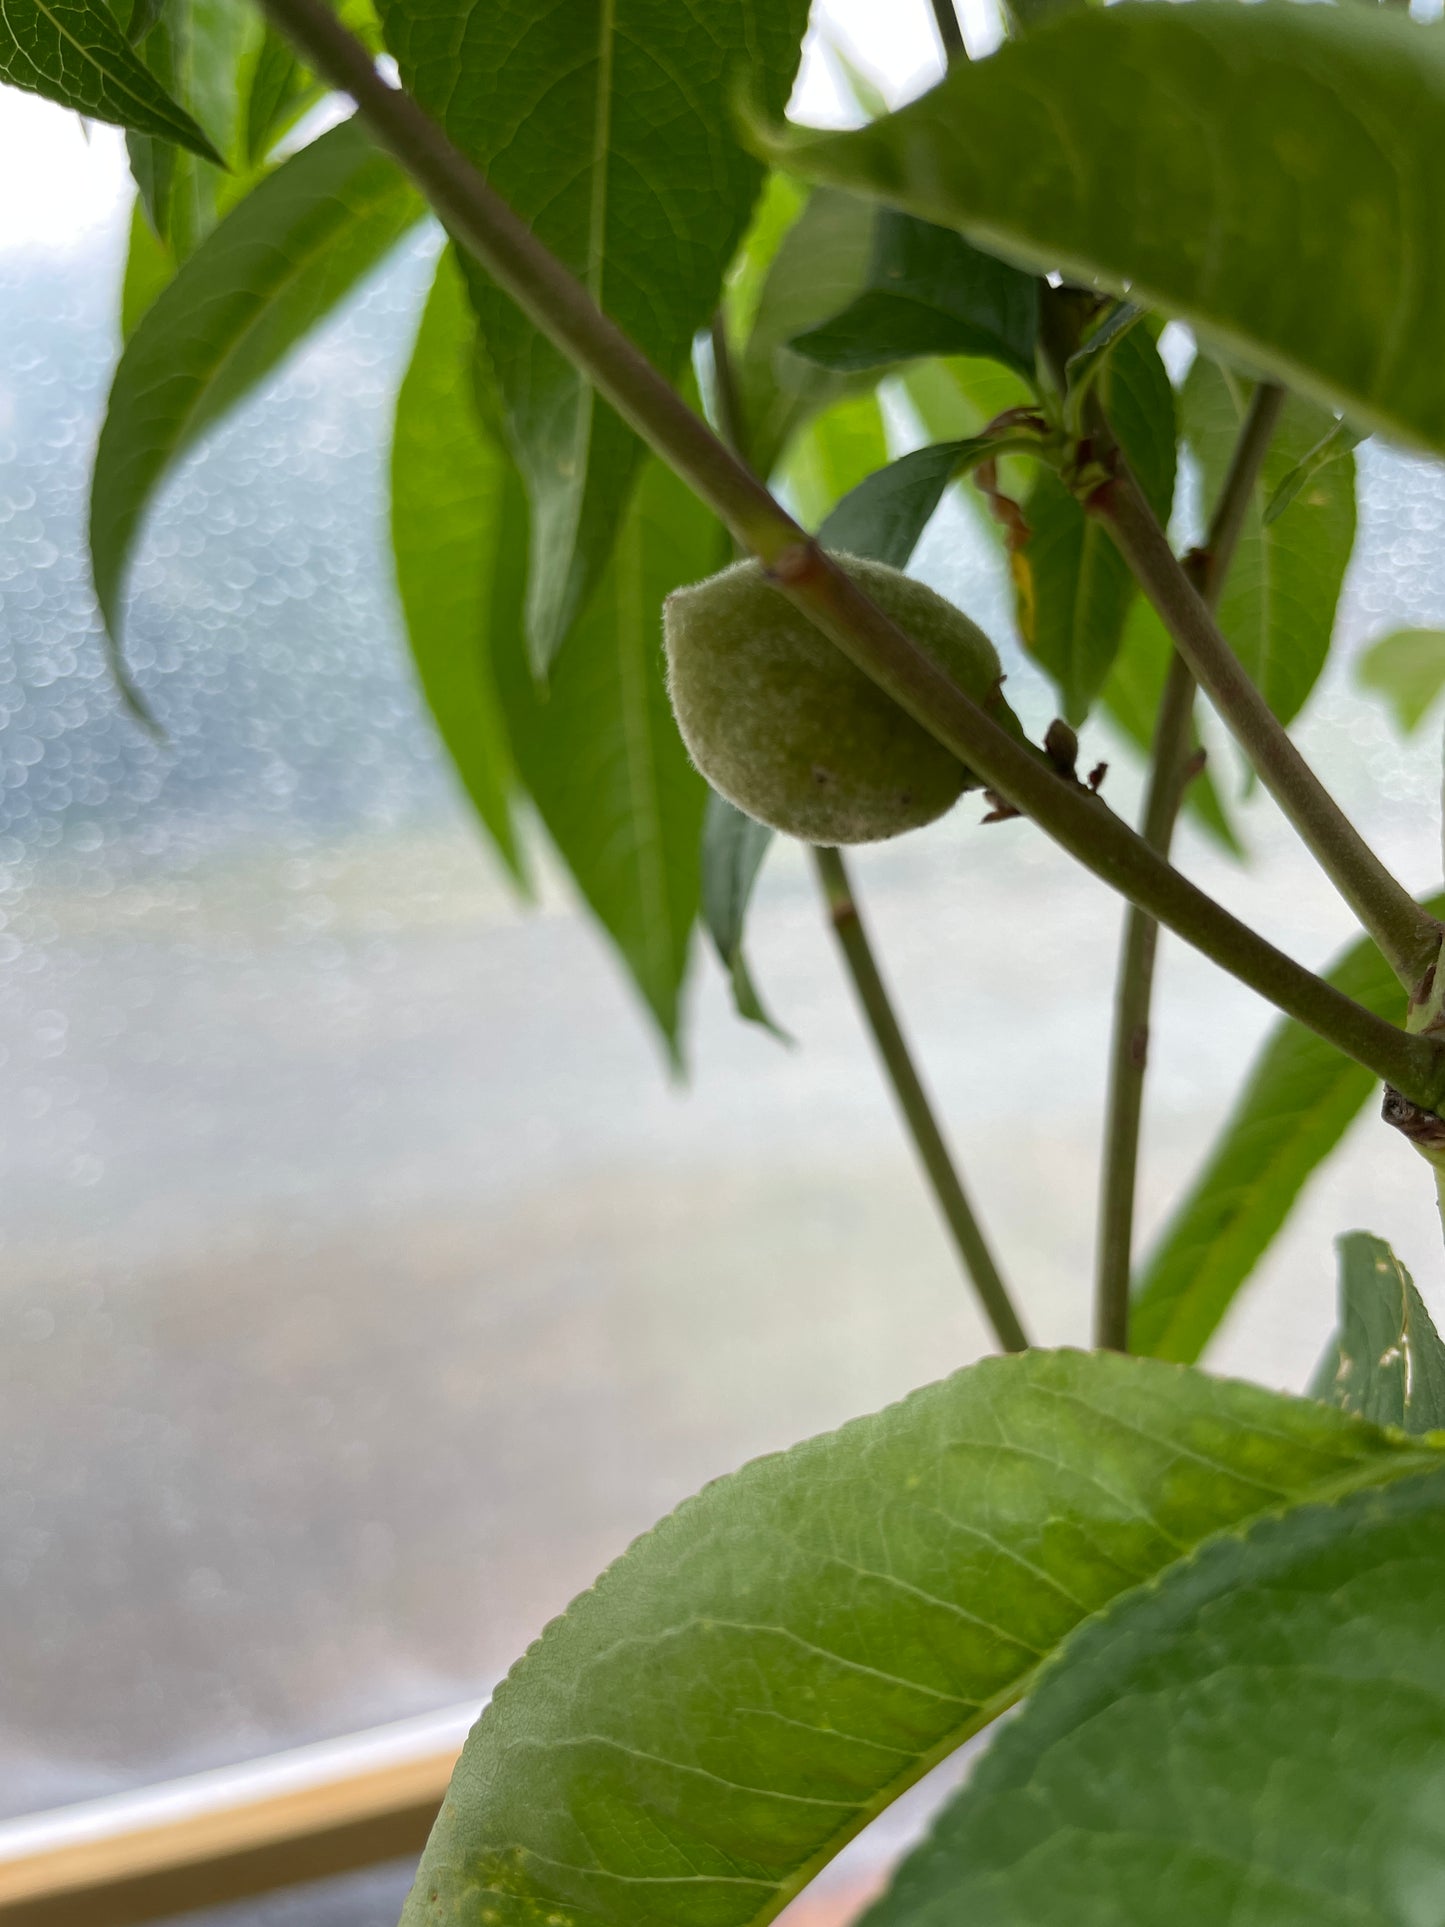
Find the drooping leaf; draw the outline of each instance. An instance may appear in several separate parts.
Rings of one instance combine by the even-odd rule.
[[[297,58],[285,38],[268,26],[255,51],[244,86],[244,161],[251,170],[258,168],[304,113],[323,97],[326,88]],[[381,51],[380,30],[372,0],[339,0],[333,9],[344,25],[373,53]]]
[[[1436,351],[1437,318],[1445,307],[1445,201],[1421,190],[1445,144],[1445,36],[1392,11],[1206,1],[1186,7],[1087,7],[973,64],[957,64],[935,90],[889,117],[849,133],[790,132],[760,140],[775,159],[808,178],[870,194],[1034,269],[1061,271],[1184,321],[1233,348],[1252,365],[1368,428],[1435,452],[1445,450],[1445,361]]]
[[[382,28],[406,82],[511,206],[667,376],[677,378],[714,308],[762,178],[758,165],[732,135],[734,102],[741,87],[780,112],[792,86],[807,18],[807,0],[738,0],[702,13],[661,0],[585,0],[568,7],[532,0],[477,7],[468,0],[382,0]],[[537,666],[547,666],[601,576],[642,458],[642,445],[510,300],[477,270],[471,284],[531,502],[532,557],[527,617]]]
[[[1365,437],[1361,432],[1341,421],[1336,421],[1312,448],[1302,456],[1275,487],[1264,508],[1264,523],[1267,528],[1289,506],[1300,492],[1320,470],[1341,457],[1351,453]]]
[[[768,174],[755,202],[751,218],[728,269],[720,305],[732,342],[746,342],[754,330],[764,289],[785,240],[809,203],[810,191],[787,174],[774,170]]]
[[[144,134],[130,133],[127,143],[132,171],[154,231],[178,264],[190,256],[245,189],[245,94],[255,57],[265,37],[260,12],[235,0],[168,0],[141,45],[147,61],[209,135],[223,164],[218,166]]]
[[[476,810],[508,868],[520,882],[523,874],[511,811],[516,779],[496,689],[491,640],[499,576],[510,568],[498,555],[512,462],[478,422],[474,398],[475,316],[456,260],[449,249],[443,256],[424,312],[413,355],[398,395],[391,472],[391,524],[398,585],[412,653],[425,695],[454,766]]]
[[[1041,469],[1024,507],[1032,535],[1020,559],[1027,566],[1017,613],[1027,646],[1058,687],[1066,720],[1077,726],[1085,719],[1117,655],[1136,590],[1131,572],[1098,518],[1087,516],[1077,500],[1051,470]],[[1162,521],[1167,522],[1173,498],[1176,436],[1174,392],[1150,333],[1138,327],[1122,336],[1096,376],[1094,383],[1110,423],[1144,493]]]
[[[756,879],[775,832],[747,816],[725,798],[712,791],[708,794],[701,853],[701,901],[704,920],[730,981],[736,1010],[745,1019],[763,1026],[784,1041],[791,1041],[766,1011],[754,985],[744,951],[745,919]]]
[[[1371,1075],[1292,1021],[1284,1021],[1269,1036],[1198,1178],[1178,1207],[1137,1278],[1130,1318],[1131,1344],[1140,1351],[1186,1361],[1196,1360],[1287,1216],[1308,1178],[1335,1146],[1376,1087]],[[1361,940],[1325,973],[1329,982],[1383,1018],[1404,1023],[1405,995],[1372,942]],[[1444,896],[1426,900],[1432,916],[1445,916]]]
[[[700,895],[700,844],[707,789],[688,758],[673,719],[665,688],[660,605],[674,589],[713,574],[728,558],[722,528],[672,473],[654,461],[647,464],[603,577],[553,665],[545,690],[536,685],[526,652],[522,608],[527,554],[525,498],[519,485],[512,487],[499,526],[499,552],[511,562],[509,614],[494,609],[492,642],[497,685],[517,768],[553,840],[588,904],[619,950],[676,1060],[680,1061],[679,1002]]]
[[[927,438],[935,442],[966,440],[978,436],[1005,411],[1033,404],[1033,392],[1017,373],[996,362],[975,358],[933,358],[910,365],[901,375],[901,384]],[[1008,454],[1001,459],[998,472],[1001,489],[1013,499],[1022,499],[1037,472],[1033,463]],[[959,493],[978,526],[1001,548],[1004,533],[977,489],[965,488]]]
[[[981,356],[998,360],[1031,381],[1034,376],[1039,315],[1038,279],[972,247],[955,232],[891,211],[884,211],[875,223],[872,255],[864,288],[840,313],[794,337],[792,346],[805,357],[840,372],[851,372],[909,359],[935,355]]]
[[[1386,1482],[1439,1461],[1430,1447],[1380,1432],[1325,1406],[1117,1355],[1036,1352],[977,1364],[889,1409],[716,1481],[635,1545],[543,1635],[500,1688],[468,1741],[404,1914],[405,1927],[520,1927],[540,1919],[580,1927],[763,1927],[859,1828],[963,1740],[1018,1699],[1069,1633],[1125,1590],[1144,1585],[1209,1538],[1275,1509]]]
[[[312,99],[319,97],[320,87],[297,58],[288,41],[269,25],[254,60],[246,93],[245,154],[250,166],[260,165],[279,136]]]
[[[1445,1427],[1445,1348],[1407,1270],[1385,1241],[1361,1231],[1339,1237],[1338,1327],[1311,1391],[1331,1404],[1383,1426],[1394,1426],[1418,1435]]]
[[[374,148],[355,120],[339,125],[286,162],[249,194],[207,239],[147,312],[124,351],[112,385],[92,478],[90,540],[95,587],[108,632],[119,646],[125,573],[149,502],[170,469],[204,431],[264,378],[376,265],[423,213],[422,201],[393,163]]]
[[[1328,418],[1314,404],[1290,398],[1271,443],[1217,608],[1219,624],[1249,674],[1283,722],[1293,719],[1309,695],[1328,655],[1340,591],[1353,544],[1356,521],[1354,460],[1347,452],[1317,471],[1284,512],[1266,526],[1263,508],[1328,426]],[[1210,513],[1222,487],[1250,398],[1249,385],[1201,354],[1190,370],[1181,395],[1184,432],[1202,470],[1205,513]]]
[[[875,119],[888,112],[888,104],[874,77],[860,65],[846,46],[836,38],[829,38],[824,31],[823,44],[829,62],[836,70],[859,113],[866,119]]]
[[[1017,373],[984,358],[935,358],[910,366],[902,376],[903,387],[930,440],[943,441],[967,439],[981,434],[997,416],[1033,401],[1031,389]]]
[[[838,400],[796,432],[778,474],[779,483],[800,522],[814,530],[849,491],[888,461],[887,431],[876,394],[869,392]]]
[[[142,318],[174,276],[176,264],[173,254],[157,236],[146,214],[142,200],[138,196],[133,206],[122,286],[120,323],[122,342],[128,342]]]
[[[869,557],[903,570],[949,485],[969,459],[983,459],[992,445],[983,438],[927,445],[866,476],[831,511],[817,532],[822,545],[831,551]]]
[[[1102,706],[1128,739],[1146,756],[1151,753],[1156,720],[1174,645],[1152,605],[1141,595],[1130,606],[1122,642],[1100,697]],[[1244,855],[1244,847],[1225,810],[1212,770],[1208,766],[1189,782],[1185,795],[1185,808],[1221,846],[1237,857]],[[1200,747],[1197,727],[1193,737],[1193,748]]]
[[[1445,631],[1425,629],[1406,629],[1393,632],[1375,641],[1359,660],[1357,672],[1360,683],[1385,695],[1403,734],[1412,734],[1435,703],[1445,685]]]
[[[1083,426],[1085,403],[1121,339],[1145,319],[1145,311],[1135,303],[1122,301],[1113,305],[1094,326],[1078,349],[1068,357],[1064,372],[1068,421],[1076,430]]]
[[[1245,1534],[1227,1533],[1081,1630],[897,1876],[890,1892],[863,1917],[868,1927],[1123,1927],[1212,1927],[1224,1921],[1270,1927],[1398,1927],[1438,1919],[1445,1872],[1438,1789],[1445,1744],[1445,1646],[1438,1609],[1445,1584],[1445,1471],[1262,1519]]]
[[[104,0],[10,0],[0,15],[0,79],[95,119],[156,135],[212,160],[219,159],[205,132],[169,94],[132,48]]]
[[[875,210],[859,198],[830,190],[817,190],[782,237],[760,288],[744,349],[738,359],[738,379],[748,431],[748,456],[759,473],[770,476],[792,437],[808,419],[850,392],[871,385],[871,378],[842,376],[805,359],[790,345],[794,336],[847,303],[866,278]]]

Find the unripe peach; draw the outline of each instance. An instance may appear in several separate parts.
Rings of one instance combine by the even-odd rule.
[[[772,584],[756,561],[746,561],[669,596],[663,608],[670,695],[680,730],[696,765],[712,786],[754,819],[816,844],[852,844],[889,838],[937,819],[978,779],[831,642]],[[902,631],[1021,741],[1023,733],[1002,695],[1000,663],[991,641],[968,617],[932,590],[883,563],[841,555],[834,558]]]

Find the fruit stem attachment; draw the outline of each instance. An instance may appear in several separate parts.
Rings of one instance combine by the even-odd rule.
[[[900,1027],[864,925],[844,859],[838,849],[814,846],[811,852],[831,925],[895,1098],[962,1263],[1002,1349],[1013,1352],[1027,1350],[1029,1342],[952,1158]]]
[[[1095,489],[1086,506],[1103,522],[1168,629],[1177,648],[1306,845],[1411,994],[1439,958],[1445,930],[1411,896],[1359,834],[1318,779],[1232,651],[1198,590],[1190,581],[1132,476],[1125,470]]]
[[[295,45],[309,68],[352,97],[376,138],[404,167],[453,233],[542,332],[770,572],[774,580],[834,643],[987,784],[1096,874],[1265,997],[1431,1111],[1445,1102],[1445,1048],[1430,1038],[1406,1036],[1289,959],[1175,871],[1101,803],[1003,730],[895,626],[805,534],[760,481],[721,442],[597,305],[585,287],[540,243],[417,102],[381,75],[367,50],[320,0],[259,0],[269,20]]]
[[[1101,1348],[1127,1351],[1136,1183],[1159,926],[1154,918],[1132,904],[1126,911],[1117,977],[1101,1183],[1096,1269],[1095,1344]],[[1217,605],[1285,398],[1282,388],[1266,382],[1257,388],[1238,438],[1195,573],[1210,610]],[[1166,859],[1190,778],[1189,758],[1196,683],[1192,671],[1177,650],[1172,655],[1156,720],[1149,777],[1140,832],[1144,842]]]

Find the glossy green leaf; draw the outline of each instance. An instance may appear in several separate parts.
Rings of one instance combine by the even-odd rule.
[[[268,26],[255,50],[243,88],[244,104],[242,150],[247,167],[256,170],[305,112],[324,97],[326,86],[299,62],[286,39]],[[381,52],[381,34],[372,0],[338,0],[332,9],[343,24],[373,52]]]
[[[93,118],[157,136],[214,160],[218,158],[205,132],[171,95],[130,46],[116,19],[103,0],[9,0],[0,16],[0,79]]]
[[[1128,567],[1100,521],[1090,516],[1051,470],[1041,469],[1024,507],[1032,534],[1021,558],[1028,568],[1019,600],[1019,621],[1027,646],[1057,686],[1067,721],[1077,726],[1084,720],[1106,679],[1121,644],[1136,588]],[[1176,436],[1174,392],[1149,332],[1137,327],[1120,338],[1095,378],[1095,386],[1117,438],[1143,490],[1161,520],[1167,522],[1173,499]]]
[[[909,365],[901,374],[901,384],[927,438],[934,442],[966,440],[980,435],[997,417],[1010,409],[1034,403],[1032,390],[1017,373],[996,362],[978,358],[935,358]],[[1001,489],[1016,500],[1024,496],[1038,470],[1016,456],[1004,456],[998,465]],[[988,538],[1001,548],[1003,533],[978,489],[966,487],[959,492],[962,501]]]
[[[700,894],[700,845],[707,789],[685,752],[666,696],[661,626],[661,602],[674,589],[715,573],[729,552],[721,527],[667,468],[649,461],[601,582],[553,665],[544,690],[534,680],[524,643],[522,607],[527,553],[525,499],[515,485],[498,528],[499,552],[512,561],[508,614],[494,610],[492,658],[516,766],[553,840],[588,904],[619,950],[677,1061],[681,991]]]
[[[1130,1343],[1140,1351],[1178,1360],[1197,1359],[1293,1206],[1304,1185],[1378,1087],[1370,1074],[1294,1022],[1285,1020],[1269,1036],[1198,1178],[1176,1211],[1137,1278],[1130,1320]],[[1325,972],[1329,982],[1377,1014],[1399,1024],[1405,1019],[1405,994],[1371,941],[1361,940]],[[1445,916],[1444,895],[1427,901],[1432,916]]]
[[[1266,528],[1294,501],[1300,492],[1320,470],[1341,457],[1351,453],[1366,437],[1347,423],[1336,421],[1307,454],[1302,456],[1275,487],[1265,506],[1264,521]]]
[[[1328,426],[1328,418],[1313,404],[1290,398],[1270,446],[1218,605],[1219,625],[1249,674],[1282,721],[1292,720],[1307,699],[1326,660],[1332,638],[1338,599],[1356,533],[1355,464],[1348,452],[1318,470],[1296,494],[1289,507],[1266,526],[1263,509]],[[1222,487],[1250,400],[1250,385],[1201,355],[1190,370],[1180,398],[1185,436],[1202,470],[1205,514],[1210,513]]]
[[[157,236],[146,214],[142,200],[138,196],[132,210],[121,296],[121,339],[128,342],[142,318],[174,276],[177,264],[171,252]]]
[[[1445,143],[1445,35],[1391,11],[1201,0],[1187,7],[1088,7],[975,63],[957,65],[934,90],[888,118],[850,133],[792,132],[763,141],[775,159],[807,177],[876,196],[1033,269],[1056,269],[1189,323],[1258,368],[1366,427],[1429,450],[1445,451],[1445,358],[1438,353],[1438,320],[1445,307],[1445,200],[1426,191]]]
[[[829,190],[816,190],[780,241],[757,295],[753,317],[737,367],[752,463],[762,474],[771,474],[788,443],[808,419],[852,391],[871,385],[871,378],[844,376],[807,360],[790,345],[796,335],[847,304],[866,279],[876,210],[857,197]]]
[[[718,793],[708,793],[701,851],[701,899],[704,921],[728,975],[738,1015],[769,1030],[784,1041],[790,1041],[763,1006],[746,961],[744,939],[747,910],[760,869],[775,832],[746,815]]]
[[[999,414],[1032,402],[1032,390],[1017,373],[984,358],[936,358],[909,367],[902,376],[903,387],[930,440],[943,441],[967,439],[981,434]]]
[[[1225,1535],[1079,1632],[881,1900],[864,1917],[867,1927],[1183,1927],[1421,1927],[1440,1918],[1445,1872],[1439,1786],[1445,1749],[1445,1644],[1439,1617],[1445,1586],[1445,1471],[1263,1520],[1245,1535]]]
[[[397,404],[391,471],[391,528],[398,587],[413,657],[424,692],[456,771],[486,829],[514,877],[523,878],[512,815],[515,775],[496,690],[491,641],[499,578],[510,566],[499,558],[504,502],[512,471],[510,460],[480,426],[474,400],[475,319],[460,270],[450,249],[441,259]]]
[[[1356,1231],[1336,1240],[1339,1261],[1338,1326],[1312,1390],[1330,1403],[1379,1424],[1421,1435],[1445,1427],[1445,1348],[1407,1270],[1384,1240]]]
[[[986,458],[993,444],[983,438],[927,445],[866,476],[831,511],[817,532],[824,547],[837,552],[867,557],[904,569],[951,481],[970,463]]]
[[[736,0],[703,13],[662,0],[584,0],[563,8],[548,0],[504,0],[480,8],[468,0],[382,0],[382,31],[407,83],[512,207],[669,378],[682,375],[695,334],[709,321],[763,176],[731,133],[740,88],[780,113],[791,89],[807,18],[807,0]],[[531,503],[532,555],[527,619],[537,665],[550,663],[603,571],[642,459],[642,446],[569,363],[478,269],[472,287]]]
[[[1033,379],[1039,318],[1038,280],[971,246],[955,232],[887,210],[875,223],[872,255],[864,287],[844,310],[793,338],[793,347],[807,358],[843,373],[931,355],[979,356],[996,359]]]
[[[1016,1701],[1071,1631],[1123,1592],[1145,1585],[1207,1538],[1281,1507],[1334,1497],[1439,1462],[1431,1448],[1383,1433],[1322,1405],[1117,1355],[1037,1352],[984,1361],[889,1408],[716,1481],[634,1545],[518,1662],[469,1738],[404,1915],[405,1927],[532,1927],[762,1927],[875,1814],[968,1736]]]
[[[1100,698],[1103,708],[1131,743],[1147,757],[1151,754],[1156,720],[1174,646],[1155,609],[1140,595],[1131,604],[1121,645]],[[1207,767],[1188,784],[1184,809],[1224,848],[1237,857],[1244,854],[1244,847],[1222,803],[1212,769]],[[1193,734],[1193,747],[1201,746],[1197,727]]]
[[[254,388],[377,264],[423,213],[421,200],[390,160],[375,149],[355,120],[339,125],[289,160],[248,195],[199,248],[147,312],[123,354],[112,385],[92,477],[90,539],[96,591],[109,634],[119,644],[125,575],[149,502],[168,472],[206,429]]]
[[[1066,418],[1073,432],[1081,432],[1085,419],[1085,404],[1121,340],[1145,319],[1145,311],[1132,302],[1117,302],[1110,308],[1090,331],[1078,349],[1068,357],[1065,367],[1065,384]]]
[[[263,161],[277,138],[291,125],[306,105],[320,96],[320,86],[296,57],[288,41],[268,25],[251,70],[245,104],[245,154],[252,167]]]
[[[877,396],[871,392],[844,398],[813,418],[795,435],[778,474],[780,485],[799,520],[809,529],[817,529],[832,509],[862,480],[887,463],[889,451],[885,424]]]
[[[1412,734],[1436,702],[1445,684],[1445,631],[1426,629],[1406,629],[1393,632],[1373,642],[1360,659],[1356,670],[1361,684],[1386,696],[1403,734]]]
[[[244,190],[238,175],[245,175],[245,95],[255,58],[265,36],[260,12],[235,0],[168,0],[141,46],[148,63],[209,134],[224,165],[218,166],[177,149],[171,143],[132,132],[127,141],[133,174],[157,237],[169,248],[177,265],[190,255]]]

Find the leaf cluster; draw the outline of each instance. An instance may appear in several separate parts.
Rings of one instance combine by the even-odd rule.
[[[1196,1364],[1299,1196],[1371,1095],[1371,1075],[1312,1032],[1283,1023],[1250,1069],[1233,1113],[1133,1284],[1134,1357],[1038,1352],[970,1367],[891,1409],[721,1479],[627,1552],[522,1659],[472,1735],[407,1908],[410,1926],[762,1927],[882,1808],[973,1733],[1028,1700],[872,1913],[875,1923],[1415,1921],[1440,1917],[1445,1861],[1431,1798],[1445,1741],[1445,1650],[1438,1636],[1445,1516],[1445,1352],[1410,1277],[1379,1238],[1342,1239],[1338,1330],[1308,1400],[1211,1379]],[[704,13],[651,0],[346,1],[339,13],[625,334],[830,550],[902,572],[947,500],[977,520],[1011,585],[1018,639],[1062,717],[1036,753],[1073,781],[1080,727],[1147,754],[1158,732],[1173,644],[1092,504],[1122,474],[1185,548],[1219,509],[1262,381],[1289,387],[1217,598],[1219,628],[1281,727],[1301,715],[1328,662],[1356,527],[1356,448],[1369,434],[1445,454],[1445,205],[1430,189],[1445,140],[1445,41],[1390,11],[1201,0],[1188,7],[1012,5],[1005,47],[844,133],[783,128],[807,20],[804,0],[724,0]],[[435,275],[396,402],[390,537],[416,675],[479,825],[521,891],[531,888],[540,824],[680,1064],[687,974],[704,923],[743,1017],[777,1030],[744,953],[750,901],[773,834],[712,792],[683,747],[665,689],[660,607],[733,559],[723,526],[476,261],[439,236]],[[120,315],[125,339],[96,453],[89,535],[97,596],[123,690],[147,714],[122,665],[126,581],[147,521],[176,465],[429,219],[421,195],[356,117],[306,138],[326,88],[280,34],[238,0],[20,0],[0,20],[0,77],[127,129],[137,197]],[[1375,641],[1357,670],[1409,733],[1445,689],[1445,638],[1414,628]],[[1355,1004],[1398,1027],[1421,1019],[1373,943],[1361,940],[1326,973]],[[1185,807],[1220,844],[1243,855],[1240,785],[1195,757]]]

